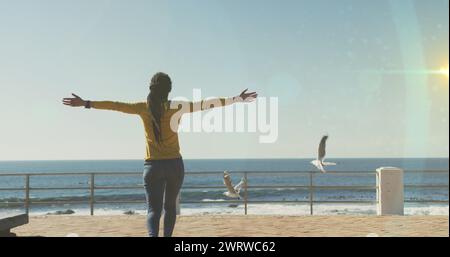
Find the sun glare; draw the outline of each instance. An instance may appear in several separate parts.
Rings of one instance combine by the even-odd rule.
[[[445,75],[448,79],[449,75],[449,69],[448,67],[444,68],[446,67],[442,68],[441,68],[439,72],[440,74]]]

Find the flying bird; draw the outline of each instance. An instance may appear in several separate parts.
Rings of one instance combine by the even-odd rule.
[[[233,188],[233,186],[230,175],[226,170],[223,177],[224,184],[226,187],[228,191],[223,193],[226,196],[232,198],[236,198],[240,199],[241,197],[239,193],[240,193],[240,191],[245,184],[246,182],[245,178],[242,178],[240,182],[235,186]]]
[[[311,165],[312,163],[316,168],[320,170],[321,172],[326,173],[324,166],[331,166],[336,165],[336,163],[328,162],[324,162],[326,154],[326,142],[329,136],[328,135],[324,135],[326,136],[323,136],[320,142],[318,152],[318,156],[317,160],[315,160],[311,161]]]

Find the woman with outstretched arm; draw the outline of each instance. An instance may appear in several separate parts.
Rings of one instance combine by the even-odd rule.
[[[72,98],[63,98],[63,104],[68,106],[117,111],[129,114],[139,115],[143,121],[146,139],[146,154],[143,174],[148,213],[147,218],[147,225],[149,236],[157,237],[159,233],[159,225],[163,207],[165,211],[164,224],[164,237],[172,236],[176,220],[176,200],[182,185],[184,177],[184,166],[180,150],[177,130],[182,114],[243,102],[253,101],[257,96],[256,92],[247,93],[247,89],[235,97],[211,99],[197,103],[167,100],[172,88],[171,78],[166,73],[157,73],[152,78],[150,84],[150,91],[146,102],[126,103],[107,101],[93,101],[85,100],[74,94]]]

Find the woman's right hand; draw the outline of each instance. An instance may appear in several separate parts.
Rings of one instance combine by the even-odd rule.
[[[86,101],[84,100],[80,97],[75,94],[72,93],[73,98],[64,98],[63,100],[63,104],[68,106],[75,107],[84,107],[86,105]]]
[[[234,98],[237,99],[242,102],[251,102],[255,100],[258,96],[259,95],[255,92],[253,92],[247,93],[248,89],[246,89],[237,97]]]

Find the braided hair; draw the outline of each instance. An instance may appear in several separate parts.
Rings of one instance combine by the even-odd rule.
[[[162,136],[161,125],[161,118],[163,114],[164,109],[163,105],[168,101],[168,95],[171,91],[172,87],[172,83],[170,78],[166,73],[159,72],[154,75],[151,80],[150,85],[150,92],[147,98],[147,105],[151,114],[152,118],[152,125],[155,138],[158,145],[161,141]]]

